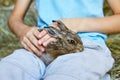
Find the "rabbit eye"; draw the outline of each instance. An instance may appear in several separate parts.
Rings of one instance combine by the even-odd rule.
[[[69,40],[67,41],[71,44],[75,44],[75,41],[73,40]]]

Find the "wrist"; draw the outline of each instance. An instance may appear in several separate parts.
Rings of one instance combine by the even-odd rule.
[[[93,20],[90,18],[63,18],[59,20],[61,21],[71,30],[77,33],[78,32],[86,32],[91,31],[91,29],[93,25]]]
[[[77,23],[79,23],[77,19],[78,18],[64,18],[60,19],[61,23],[62,21],[68,29],[74,32],[78,32],[79,31],[78,27],[79,29],[80,24]]]
[[[23,36],[27,35],[25,34],[33,27],[30,27],[26,25],[23,25],[19,26],[20,27],[16,30],[14,30],[15,35],[20,39],[24,37]]]

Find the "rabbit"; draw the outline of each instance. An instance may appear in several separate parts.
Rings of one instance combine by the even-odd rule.
[[[54,59],[61,55],[63,55],[73,53],[79,52],[83,51],[83,44],[80,38],[77,34],[77,33],[74,32],[68,29],[61,21],[57,20],[53,20],[53,22],[57,22],[59,29],[56,28],[51,26],[45,27],[43,29],[39,29],[39,31],[45,30],[45,32],[46,30],[48,34],[53,37],[56,38],[57,41],[53,42],[53,41],[48,44],[46,48],[45,46],[45,53],[42,54],[40,58],[47,64],[51,63]]]

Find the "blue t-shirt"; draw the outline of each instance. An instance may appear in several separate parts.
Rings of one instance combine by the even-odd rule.
[[[52,20],[57,20],[61,18],[88,18],[93,17],[91,18],[96,17],[94,18],[100,17],[104,17],[103,8],[103,6],[104,0],[36,0],[36,4],[38,12],[38,27],[43,28],[45,26],[47,26],[52,23]],[[101,44],[105,45],[105,40],[107,37],[105,34],[96,32],[78,32],[78,35],[82,38],[88,38],[95,41],[96,42],[100,43]]]

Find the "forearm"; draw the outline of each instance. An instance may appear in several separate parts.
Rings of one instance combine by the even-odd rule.
[[[65,25],[71,29],[72,30],[76,32],[100,32],[108,34],[119,33],[120,31],[120,15],[112,15],[114,16],[110,16],[101,18],[69,18],[65,19],[67,18],[61,19],[60,20],[65,23]]]
[[[27,31],[28,27],[27,25],[23,24],[22,20],[18,17],[14,15],[11,15],[10,19],[9,17],[9,22],[8,22],[10,30],[19,38],[21,37],[19,36],[21,36]]]
[[[12,13],[9,19],[8,23],[9,27],[14,34],[18,37],[20,38],[20,36],[24,35],[25,32],[27,32],[27,30],[29,27],[23,23],[23,20],[26,13],[29,7],[29,5],[30,5],[32,0],[17,0],[17,1],[14,8]]]

